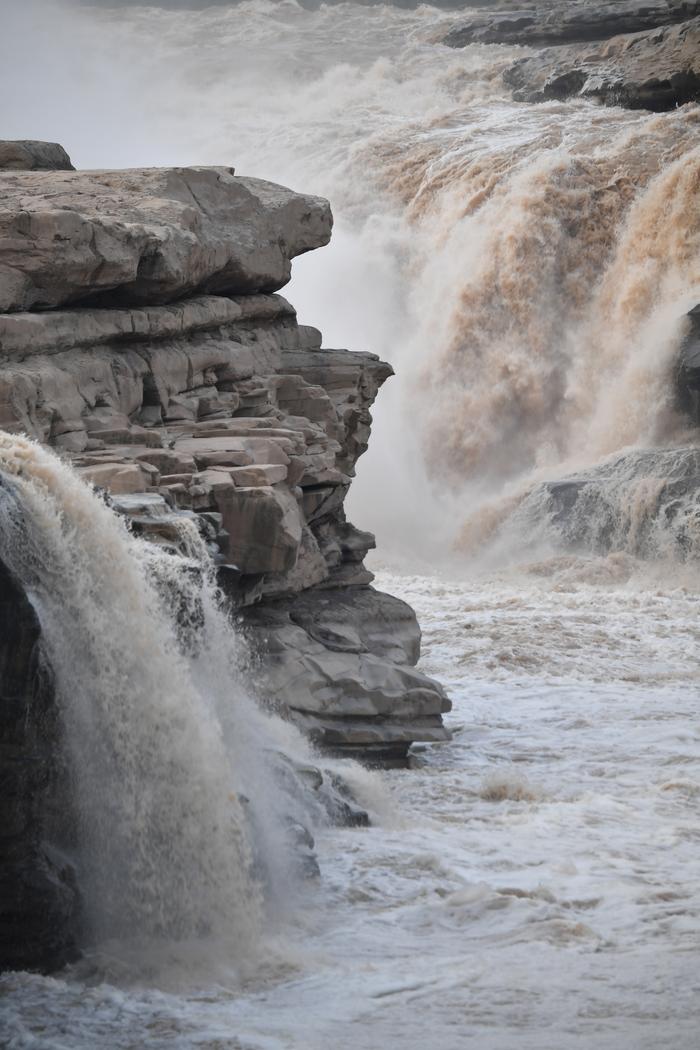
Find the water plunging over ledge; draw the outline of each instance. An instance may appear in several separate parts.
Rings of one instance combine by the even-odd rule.
[[[0,433],[0,558],[27,595],[39,619],[43,655],[53,677],[69,780],[68,817],[84,916],[84,947],[106,971],[133,979],[140,973],[167,980],[171,970],[245,973],[259,964],[265,943],[265,912],[285,913],[300,885],[299,862],[288,827],[321,820],[323,805],[294,773],[292,762],[309,763],[310,748],[293,726],[261,710],[246,686],[245,654],[216,585],[213,563],[194,522],[182,519],[182,546],[189,557],[180,556],[134,536],[104,500],[53,453],[26,438]]]

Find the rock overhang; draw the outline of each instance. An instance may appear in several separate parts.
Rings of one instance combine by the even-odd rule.
[[[157,169],[127,169],[116,171],[0,171],[0,312],[54,309],[71,303],[101,307],[161,305],[199,294],[233,295],[275,292],[290,280],[292,258],[329,243],[332,227],[330,204],[322,198],[297,193],[268,181],[238,176],[227,166]]]

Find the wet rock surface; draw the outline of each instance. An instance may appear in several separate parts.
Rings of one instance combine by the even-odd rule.
[[[517,59],[504,73],[504,82],[511,88],[516,101],[539,102],[577,97],[629,108],[665,111],[700,98],[700,4],[693,0],[681,0],[642,4],[635,0],[594,4],[571,1],[489,8],[489,13],[476,13],[446,34],[445,43],[456,48],[475,43],[520,45],[541,50]]]
[[[269,702],[290,708],[311,737],[331,750],[386,764],[403,763],[410,741],[440,741],[445,735],[441,716],[451,708],[442,688],[414,669],[420,650],[420,632],[412,610],[401,600],[367,587],[329,587],[322,592],[306,591],[294,598],[252,607],[244,611],[241,622],[256,651],[262,655],[261,694]]]
[[[700,4],[693,0],[657,0],[657,2],[641,3],[637,0],[618,0],[614,2],[591,3],[587,0],[555,0],[549,3],[540,1],[539,3],[494,4],[468,17],[463,24],[454,27],[445,38],[445,43],[454,47],[462,47],[471,43],[512,44],[539,47],[604,40],[616,35],[656,29],[663,26],[674,24],[700,13]]]
[[[698,558],[698,526],[700,519],[700,455],[695,447],[662,450],[654,449],[630,452],[576,475],[547,483],[534,490],[522,504],[520,522],[528,532],[527,521],[531,517],[530,530],[546,528],[554,544],[564,550],[603,555],[617,551],[641,558],[667,558],[679,561]]]
[[[680,407],[692,420],[696,424],[700,424],[700,304],[688,313],[688,329],[681,348],[676,375],[676,385],[677,395]]]
[[[551,49],[517,61],[503,74],[517,101],[536,102],[574,97],[592,99],[607,104],[662,112],[700,98],[700,16],[679,25],[614,38],[594,47],[578,46]]]
[[[53,703],[50,678],[41,664],[39,625],[31,605],[5,569],[0,565],[0,790],[0,970],[11,968],[52,969],[76,958],[76,931],[79,907],[74,871],[69,861],[57,845],[54,825],[58,778],[57,737],[60,732]]]

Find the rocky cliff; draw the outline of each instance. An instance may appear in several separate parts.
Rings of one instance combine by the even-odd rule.
[[[368,446],[371,404],[392,369],[370,353],[322,349],[320,332],[298,324],[293,306],[275,292],[289,280],[292,257],[328,243],[332,222],[327,202],[219,168],[87,172],[32,170],[50,152],[29,148],[21,171],[22,152],[4,145],[11,167],[0,173],[0,428],[26,434],[56,449],[128,519],[134,531],[167,548],[181,542],[183,520],[194,522],[206,538],[219,566],[219,579],[251,648],[252,680],[261,700],[296,721],[324,748],[385,762],[401,762],[413,740],[446,740],[441,716],[450,706],[440,686],[416,670],[421,633],[413,613],[403,602],[374,590],[363,559],[375,540],[346,521],[344,502],[359,457]],[[4,860],[0,940],[10,946],[0,965],[55,967],[72,954],[76,900],[56,849],[55,801],[60,775],[59,725],[51,703],[50,668],[41,675],[41,637],[31,604],[0,566],[0,609],[5,627],[0,666]]]
[[[461,48],[471,43],[516,44],[539,50],[517,59],[503,74],[517,101],[536,102],[576,97],[637,109],[664,111],[700,99],[700,4],[695,0],[660,0],[651,4],[628,0],[596,4],[574,0],[540,0],[472,15],[447,33],[445,44]]]

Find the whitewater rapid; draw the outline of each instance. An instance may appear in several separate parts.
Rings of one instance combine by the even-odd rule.
[[[330,346],[367,347],[391,361],[399,374],[378,401],[372,442],[350,495],[352,519],[379,534],[379,586],[413,603],[424,628],[423,669],[446,683],[454,704],[452,745],[428,748],[361,799],[375,818],[372,829],[322,829],[316,840],[324,878],[312,903],[286,918],[283,960],[273,951],[244,985],[219,979],[177,995],[138,984],[12,974],[2,979],[7,1048],[52,1050],[151,1047],[269,1050],[376,1050],[380,1047],[498,1050],[695,1050],[700,1013],[697,801],[700,797],[699,578],[691,564],[666,559],[646,566],[626,546],[604,557],[552,549],[523,552],[518,532],[483,560],[484,541],[531,486],[609,461],[606,457],[698,443],[674,408],[671,377],[687,310],[700,299],[698,194],[700,110],[692,105],[664,116],[599,109],[585,103],[514,105],[500,82],[500,71],[522,50],[478,46],[455,52],[438,44],[450,13],[340,4],[309,13],[291,1],[249,0],[192,14],[143,8],[119,12],[30,3],[12,12],[14,31],[0,38],[0,80],[23,103],[11,111],[4,135],[62,140],[80,167],[217,163],[331,197],[336,223],[332,247],[297,260],[289,297]],[[47,97],[17,44],[24,35],[47,64],[56,89]]]
[[[500,579],[471,580],[380,572],[378,584],[412,602],[424,626],[424,669],[444,680],[454,701],[452,745],[425,749],[410,768],[383,776],[389,797],[370,829],[326,830],[317,842],[324,877],[310,909],[297,911],[287,969],[259,974],[244,990],[220,981],[187,995],[56,978],[8,975],[2,981],[10,1047],[87,1048],[148,1046],[243,1048],[247,1050],[376,1050],[380,1047],[499,1050],[588,1049],[691,1050],[697,1045],[700,896],[697,877],[697,801],[700,794],[697,669],[700,591],[614,559],[571,559],[545,579],[537,571]]]

